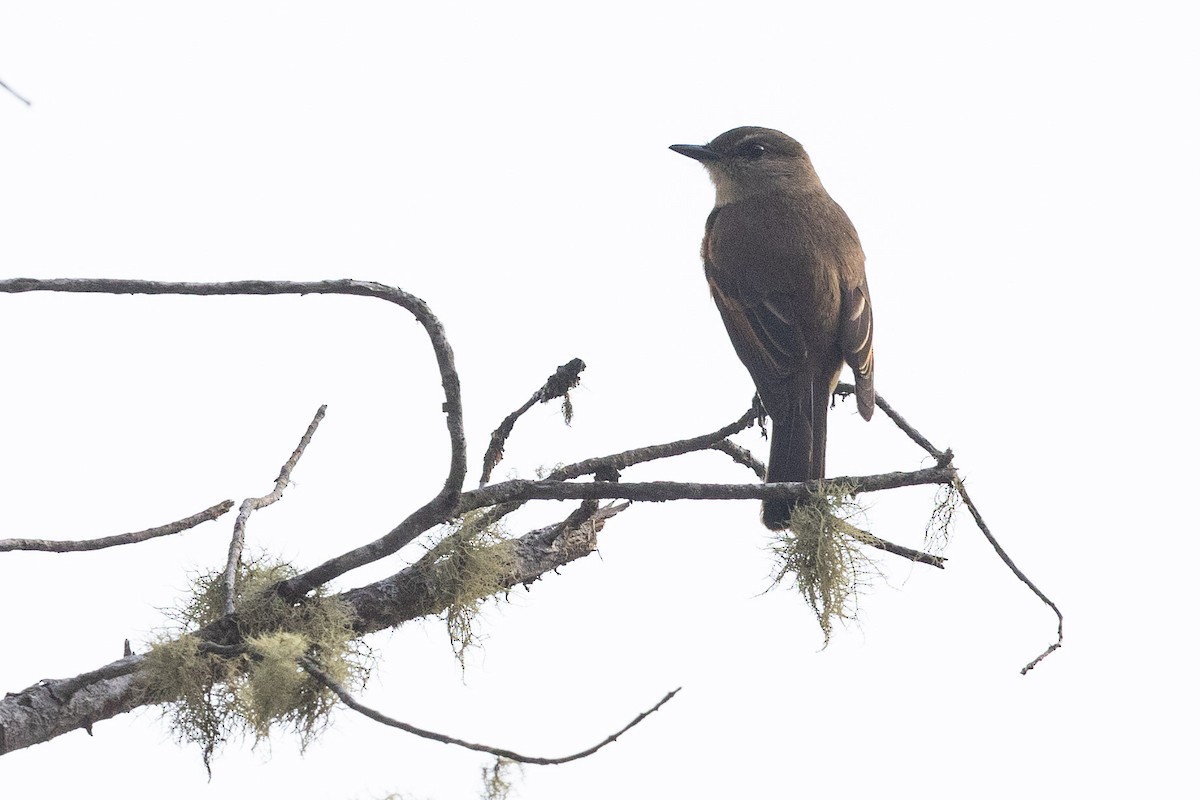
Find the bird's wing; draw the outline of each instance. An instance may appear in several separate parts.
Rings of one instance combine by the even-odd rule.
[[[842,355],[854,373],[856,399],[859,412],[866,419],[870,419],[874,409],[873,313],[869,294],[865,281],[851,285],[843,285],[842,292],[838,341]]]
[[[789,315],[789,306],[784,298],[739,292],[738,287],[724,286],[710,276],[709,282],[713,297],[724,321],[737,354],[746,366],[761,394],[770,394],[775,386],[787,384],[802,365],[806,351],[802,330]]]

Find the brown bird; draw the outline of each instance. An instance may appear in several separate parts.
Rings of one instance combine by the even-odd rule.
[[[737,355],[749,371],[772,426],[767,482],[800,482],[824,477],[827,411],[844,362],[853,370],[858,411],[868,421],[874,411],[872,308],[865,276],[864,257],[854,226],[840,206],[826,192],[801,144],[779,131],[758,127],[740,127],[722,134],[706,145],[673,145],[670,149],[702,162],[716,187],[716,205],[708,217],[701,252],[709,285]],[[793,507],[800,501],[765,500],[762,512],[764,525],[775,530],[786,527]]]

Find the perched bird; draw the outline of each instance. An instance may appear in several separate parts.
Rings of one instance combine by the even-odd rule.
[[[707,219],[701,252],[708,283],[735,350],[751,376],[772,426],[767,482],[800,482],[824,477],[827,413],[843,362],[853,369],[858,411],[868,421],[874,411],[872,308],[865,276],[864,257],[855,228],[841,207],[827,194],[802,145],[779,131],[758,127],[740,127],[720,135],[706,145],[672,145],[670,149],[701,162],[715,184],[716,202]],[[793,506],[802,501],[765,500],[762,511],[764,525],[774,529],[786,528]]]

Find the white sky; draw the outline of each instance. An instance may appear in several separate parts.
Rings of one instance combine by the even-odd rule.
[[[0,15],[0,76],[35,104],[0,95],[0,269],[6,277],[109,276],[183,280],[364,278],[398,285],[426,299],[448,327],[463,379],[473,476],[494,425],[570,357],[588,361],[571,429],[543,406],[520,422],[497,476],[710,431],[740,415],[753,391],[706,294],[697,251],[712,192],[700,166],[665,149],[747,123],[781,128],[805,143],[827,187],[856,223],[869,258],[880,392],[939,446],[950,446],[989,522],[1016,560],[1067,614],[1066,647],[1024,678],[1017,671],[1053,639],[1054,616],[1007,572],[963,514],[945,573],[886,558],[887,580],[864,599],[861,627],[840,631],[829,649],[799,598],[767,588],[770,565],[754,502],[635,506],[604,531],[600,553],[547,578],[486,617],[487,641],[462,682],[438,621],[373,637],[381,663],[364,701],[411,723],[537,755],[560,755],[593,744],[679,684],[683,693],[616,744],[576,765],[527,769],[520,798],[881,796],[1181,796],[1193,754],[1196,525],[1190,514],[1196,426],[1189,406],[1197,207],[1196,30],[1182,3],[1007,3],[986,14],[965,4],[605,3],[586,13],[572,4],[57,3],[7,1]],[[388,305],[361,299],[183,299],[0,295],[4,369],[0,536],[93,537],[165,523],[227,498],[263,494],[320,402],[330,411],[283,502],[252,519],[251,542],[307,566],[380,534],[437,490],[447,461],[435,369],[419,327]],[[483,757],[381,728],[347,711],[303,759],[285,736],[268,748],[228,747],[207,784],[197,749],[174,745],[153,711],[120,717],[2,759],[0,793],[74,798],[113,785],[129,800],[164,797],[474,798]],[[0,556],[4,691],[94,668],[120,656],[122,639],[145,642],[193,570],[222,564],[231,519],[168,540],[93,554]],[[917,468],[923,458],[881,415],[866,426],[847,406],[831,422],[831,474]],[[919,547],[931,491],[872,498],[871,529]],[[749,474],[717,453],[627,472],[626,478],[747,482]],[[397,571],[396,557],[338,581],[346,589]],[[543,505],[513,523],[544,524],[566,507]]]

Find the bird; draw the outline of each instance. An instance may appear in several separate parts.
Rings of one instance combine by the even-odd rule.
[[[874,409],[873,311],[865,273],[865,259],[857,231],[842,207],[827,193],[804,147],[792,137],[771,128],[747,126],[726,131],[705,145],[670,145],[671,150],[701,162],[715,186],[715,204],[707,219],[700,251],[708,284],[735,351],[750,374],[772,428],[766,483],[801,482],[824,478],[828,409],[844,363],[852,369],[858,413],[869,421]],[[788,527],[793,508],[813,498],[763,500],[762,520],[766,527],[778,530]]]

